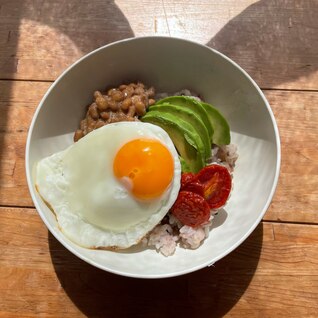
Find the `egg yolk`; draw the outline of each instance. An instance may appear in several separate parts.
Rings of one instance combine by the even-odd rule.
[[[172,155],[165,145],[163,145],[160,141],[149,139],[135,139],[122,146],[116,154],[113,166],[114,175],[119,179],[123,181],[128,181],[131,192],[136,198],[144,200],[147,199],[153,199],[160,196],[167,188],[170,184],[174,173],[174,163]]]

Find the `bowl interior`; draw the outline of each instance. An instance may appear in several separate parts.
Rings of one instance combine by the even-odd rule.
[[[280,161],[280,150],[278,132],[274,118],[263,94],[245,72],[223,55],[204,46],[180,39],[160,37],[146,37],[121,41],[101,48],[84,57],[64,72],[48,91],[37,110],[30,128],[26,153],[26,165],[28,182],[33,200],[40,215],[52,234],[68,249],[86,261],[100,268],[126,276],[155,278],[173,276],[187,273],[214,263],[238,246],[252,231],[260,221],[269,204],[276,186]],[[73,134],[85,112],[86,105],[91,102],[93,92],[98,89],[102,90],[109,86],[139,79],[149,86],[153,85],[157,92],[174,92],[187,87],[201,95],[203,99],[219,108],[228,120],[231,128],[232,142],[238,146],[239,157],[234,174],[234,187],[229,202],[216,218],[210,236],[198,250],[187,250],[178,248],[174,256],[166,258],[152,250],[135,247],[121,252],[99,251],[84,249],[70,242],[59,230],[54,216],[40,198],[35,190],[32,175],[34,164],[42,158],[63,149],[72,144]]]

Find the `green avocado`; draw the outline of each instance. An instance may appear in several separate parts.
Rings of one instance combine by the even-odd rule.
[[[203,106],[207,113],[212,126],[213,126],[214,132],[212,140],[213,143],[219,145],[223,145],[230,144],[231,140],[230,132],[230,128],[229,125],[226,120],[218,110],[208,103],[201,102],[199,103]]]
[[[172,140],[180,156],[181,156],[180,161],[182,165],[182,172],[191,172],[195,173],[202,169],[205,165],[205,152],[204,145],[201,138],[198,134],[196,130],[192,126],[192,125],[174,115],[158,111],[148,111],[141,119],[141,121],[151,123],[161,127],[166,131]]]
[[[213,139],[213,128],[209,119],[206,109],[202,106],[200,102],[191,97],[185,96],[171,96],[166,98],[165,98],[158,101],[155,105],[165,104],[167,103],[185,107],[192,110],[194,112],[200,117],[204,124],[208,132],[211,142]]]
[[[204,145],[205,153],[205,158],[207,159],[211,157],[211,143],[209,135],[207,129],[204,124],[201,118],[193,110],[189,108],[176,105],[167,103],[162,103],[164,104],[154,105],[149,108],[149,112],[156,111],[165,113],[173,115],[185,121],[191,125],[196,130],[198,134],[201,138]]]

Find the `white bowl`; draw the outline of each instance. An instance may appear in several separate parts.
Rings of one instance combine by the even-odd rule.
[[[250,234],[260,222],[270,203],[276,187],[280,165],[280,143],[278,129],[271,109],[265,97],[257,85],[244,70],[224,55],[203,45],[180,39],[165,37],[144,37],[124,40],[107,45],[88,54],[69,67],[54,83],[45,95],[35,113],[28,135],[26,150],[26,172],[29,189],[37,211],[52,234],[70,251],[90,264],[107,271],[126,276],[144,278],[159,278],[176,276],[203,268],[216,262],[240,245]],[[204,100],[218,107],[228,120],[231,128],[232,142],[238,146],[239,157],[234,174],[234,187],[229,202],[217,217],[209,236],[201,247],[195,250],[177,249],[175,255],[166,258],[152,249],[132,248],[126,251],[119,252],[92,250],[79,247],[66,238],[59,230],[54,216],[36,192],[32,172],[35,163],[42,158],[63,149],[73,143],[72,138],[80,120],[85,115],[85,106],[91,102],[93,91],[112,85],[117,85],[130,80],[139,80],[154,86],[157,92],[175,92],[187,87],[203,96]]]

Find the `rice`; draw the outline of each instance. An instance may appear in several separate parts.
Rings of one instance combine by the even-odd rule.
[[[148,246],[152,247],[152,246],[156,248],[156,250],[160,252],[165,256],[169,256],[174,254],[177,245],[178,237],[177,235],[173,235],[173,231],[172,227],[168,224],[163,224],[165,225],[159,225],[154,228],[151,233],[148,240]]]
[[[203,227],[194,228],[186,225],[180,229],[179,234],[182,244],[185,248],[189,248],[194,249],[198,248],[201,244],[201,243],[206,237],[205,231],[204,231]]]

